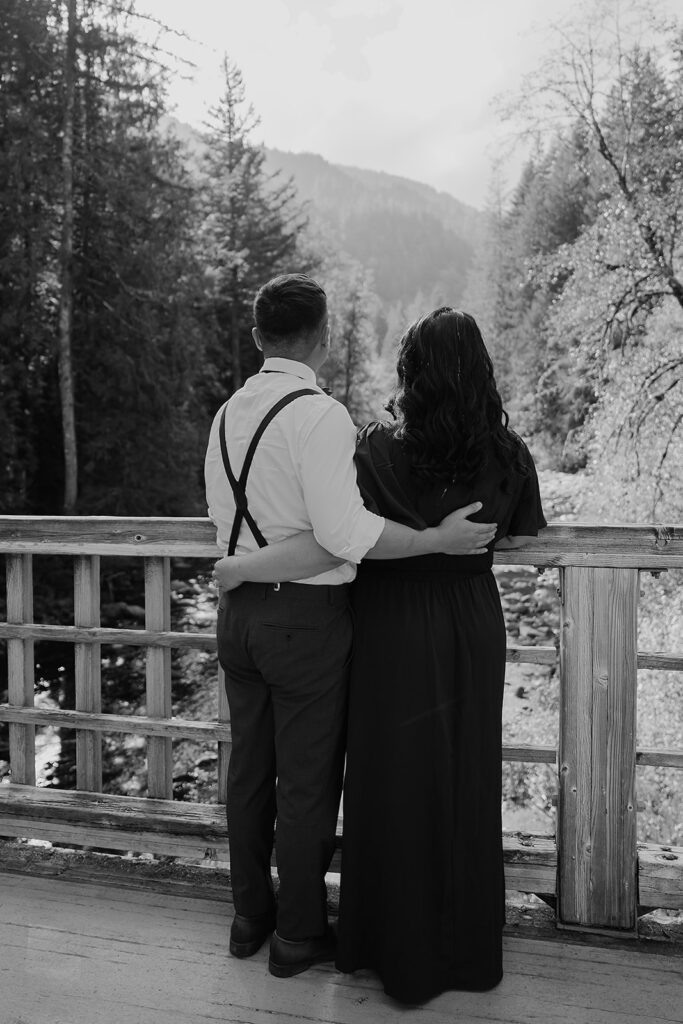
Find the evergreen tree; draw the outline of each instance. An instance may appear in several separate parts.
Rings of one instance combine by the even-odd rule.
[[[54,446],[54,436],[59,437],[59,421],[55,422],[55,391],[49,370],[54,364],[54,251],[57,240],[54,212],[58,199],[59,179],[54,140],[59,119],[60,44],[57,36],[53,5],[47,0],[9,0],[0,5],[0,512],[16,513],[36,508],[36,491],[51,495],[55,486],[54,465],[60,466],[60,449]]]
[[[74,324],[81,455],[84,471],[82,508],[113,514],[177,514],[194,512],[202,506],[199,470],[208,423],[198,402],[195,387],[202,359],[201,323],[195,310],[199,300],[199,273],[192,244],[196,221],[195,190],[186,171],[179,144],[160,132],[164,103],[164,72],[150,52],[141,51],[129,23],[117,15],[113,25],[103,26],[94,18],[85,24],[83,36],[84,71],[79,99],[80,170],[76,230],[78,257],[75,270],[75,287],[78,300]]]
[[[335,398],[346,406],[352,419],[358,425],[379,417],[387,397],[389,378],[384,362],[377,356],[377,338],[374,325],[379,301],[373,291],[370,274],[348,257],[337,255],[333,263],[329,263],[323,270],[321,279],[327,292],[331,332],[331,351],[319,374],[320,382],[331,389]]]
[[[196,272],[191,246],[193,190],[186,178],[176,144],[162,137],[158,126],[164,110],[164,72],[154,51],[135,39],[133,5],[103,5],[92,0],[28,0],[0,6],[2,89],[0,95],[0,198],[4,212],[0,249],[2,406],[6,429],[0,442],[3,510],[164,514],[199,508],[198,470],[205,424],[197,413],[193,390],[201,338],[196,312]],[[60,459],[59,438],[67,458]]]
[[[200,255],[206,274],[205,312],[207,324],[213,326],[209,362],[214,376],[206,381],[207,405],[215,409],[224,396],[241,386],[245,376],[257,369],[259,360],[251,339],[252,316],[251,307],[255,293],[266,280],[278,273],[311,269],[298,253],[298,237],[305,224],[305,217],[291,182],[265,172],[263,149],[251,140],[258,121],[252,107],[247,105],[241,70],[226,56],[223,63],[224,91],[211,116],[204,138],[206,146],[201,187],[203,220],[200,236]]]

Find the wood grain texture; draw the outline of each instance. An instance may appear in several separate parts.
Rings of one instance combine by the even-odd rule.
[[[210,520],[197,518],[35,517],[1,516],[0,521],[0,552],[18,553],[27,552],[50,554],[104,554],[174,556],[216,558],[215,528]],[[590,524],[559,524],[552,524],[527,547],[496,553],[496,564],[527,565],[546,567],[569,565],[589,565],[609,567],[635,567],[654,570],[683,566],[683,524],[666,524],[622,526],[598,526]]]
[[[651,907],[683,911],[683,848],[652,844],[638,843],[638,866],[639,904],[643,907]]]
[[[559,756],[560,776],[558,811],[559,860],[559,916],[563,924],[606,929],[629,930],[635,929],[636,897],[635,723],[636,719],[636,620],[638,576],[634,570],[565,568],[562,585],[561,699]]]
[[[637,658],[637,665],[638,669],[649,669],[663,671],[683,671],[683,654],[679,653],[645,652],[639,652]]]
[[[1,516],[0,521],[0,550],[12,553],[31,552],[38,554],[86,554],[140,556],[177,556],[216,559],[221,555],[216,546],[215,526],[206,518],[100,517],[25,517]]]
[[[503,744],[502,751],[502,761],[511,761],[533,763],[543,763],[555,765],[557,761],[557,751],[554,746],[544,745],[518,744]]]
[[[15,708],[8,705],[0,705],[0,721],[46,725],[54,727],[74,728],[99,732],[118,732],[176,739],[188,739],[205,742],[215,741],[229,744],[231,736],[229,723],[193,721],[178,718],[160,719],[137,716],[86,713],[61,709]]]
[[[159,646],[182,649],[194,649],[212,651],[216,650],[216,634],[208,632],[197,633],[189,631],[181,632],[122,628],[70,626],[24,622],[20,623],[0,623],[0,639],[43,640],[58,642],[114,644],[133,646],[146,646],[150,643]],[[506,651],[506,662],[518,664],[532,664],[554,666],[558,660],[558,647],[510,644]],[[655,652],[639,652],[637,658],[637,668],[664,671],[683,671],[683,655],[675,653]]]
[[[217,850],[221,859],[228,859],[227,828],[223,806],[69,791],[63,791],[11,785],[0,787],[0,834],[15,835],[121,851],[131,850],[173,856],[203,857],[207,849]]]
[[[216,647],[216,636],[212,633],[201,633],[122,628],[61,626],[30,623],[26,624],[14,624],[0,623],[0,639],[16,638],[21,639],[47,640],[55,642],[106,644],[130,646],[147,646],[151,644],[162,647],[213,651]]]
[[[0,833],[111,850],[230,861],[224,806],[52,790],[38,790],[34,787],[14,785],[0,786]],[[554,837],[518,832],[504,832],[502,837],[506,884],[507,889],[553,896],[557,890],[557,852]],[[651,844],[638,844],[639,900],[641,905],[677,909],[683,908],[683,850]],[[343,821],[338,822],[337,848],[330,870],[339,872],[343,847]]]
[[[679,750],[671,750],[662,748],[654,749],[647,749],[643,748],[636,751],[636,761],[637,765],[647,766],[670,767],[679,769],[683,769],[683,751]]]
[[[228,714],[217,722],[193,721],[174,717],[170,719],[159,719],[131,715],[97,714],[60,709],[31,707],[22,708],[0,703],[0,721],[25,725],[39,725],[105,732],[117,732],[170,738],[174,740],[187,739],[199,742],[219,742],[219,759],[224,746],[223,756],[226,762],[230,752],[231,734]],[[502,748],[502,761],[557,764],[557,749],[551,745],[504,744]],[[643,749],[636,750],[636,765],[683,768],[683,750]],[[219,714],[223,713],[220,706],[221,701],[219,688]],[[219,782],[225,773],[219,770]],[[225,802],[223,797],[219,802]]]
[[[170,630],[170,558],[154,558],[145,559],[145,624],[148,629],[166,631]],[[148,716],[155,718],[170,718],[172,714],[171,671],[171,652],[169,648],[151,645],[147,648],[146,665],[146,695]],[[151,798],[170,799],[173,791],[172,741],[167,738],[154,736],[149,738],[147,752],[148,778],[148,793]]]
[[[29,639],[14,639],[7,642],[8,686],[8,703],[20,707],[32,707],[34,703],[35,670],[34,643]],[[31,554],[15,554],[7,557],[6,569],[7,611],[8,622],[20,623],[33,619],[33,579]],[[31,785],[35,784],[35,727],[31,724],[11,724],[9,731],[10,764],[13,782]]]
[[[96,556],[78,556],[74,561],[74,621],[76,626],[97,627],[100,622],[100,558]],[[99,643],[76,643],[74,648],[75,658],[75,703],[77,712],[99,713],[101,709],[101,656]],[[97,792],[102,790],[102,749],[101,738],[95,731],[79,729],[76,734],[76,768],[78,789]]]
[[[558,663],[558,648],[554,647],[546,646],[518,645],[512,644],[506,648],[506,660],[508,663],[523,664],[532,664],[554,666]]]
[[[367,970],[343,976],[330,964],[319,965],[293,980],[274,979],[267,971],[267,944],[253,957],[241,961],[227,955],[227,939],[233,911],[229,903],[98,886],[93,884],[0,875],[2,917],[0,935],[0,979],[4,1024],[176,1024],[394,1024],[399,1018],[407,1024],[624,1024],[674,1024],[680,1021],[681,958],[669,953],[648,953],[645,948],[595,947],[514,935],[504,936],[504,978],[497,988],[487,993],[447,992],[422,1007],[400,1008],[383,993],[378,978]]]

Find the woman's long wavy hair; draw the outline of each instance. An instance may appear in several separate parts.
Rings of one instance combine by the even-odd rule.
[[[388,408],[396,419],[396,434],[410,451],[414,473],[427,482],[441,481],[469,483],[486,467],[492,443],[495,454],[503,467],[524,473],[520,440],[508,427],[509,420],[495,383],[493,366],[477,324],[471,315],[448,307],[441,307],[418,320],[407,331],[401,340],[397,366],[398,386]]]

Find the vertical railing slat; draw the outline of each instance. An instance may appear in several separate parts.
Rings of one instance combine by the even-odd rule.
[[[100,626],[100,560],[99,556],[79,556],[74,559],[74,622],[76,626]],[[101,645],[97,643],[76,643],[75,648],[75,706],[77,711],[101,712]],[[76,747],[77,789],[101,793],[102,785],[102,745],[101,734],[92,730],[77,730]]]
[[[633,932],[636,924],[636,831],[635,792],[638,570],[629,569],[569,567],[563,570],[560,663],[561,685],[559,754],[560,779],[558,813],[558,922],[564,926]]]
[[[33,583],[32,556],[28,554],[7,555],[6,569],[7,591],[7,621],[14,624],[29,623],[33,620]],[[34,705],[34,683],[35,677],[34,644],[32,640],[8,639],[7,644],[8,672],[8,701],[11,706],[30,707]],[[10,723],[9,729],[9,741],[11,776],[13,783],[35,786],[35,726]]]
[[[170,558],[160,557],[145,558],[145,625],[148,630],[166,631],[170,629]],[[169,648],[148,646],[146,657],[146,693],[147,713],[150,717],[172,718],[171,669],[171,652]],[[171,799],[173,790],[172,743],[171,738],[149,737],[147,744],[148,782],[148,796],[152,798]]]
[[[217,764],[218,778],[217,790],[218,792],[217,803],[226,803],[227,787],[227,773],[230,751],[230,744],[226,742],[218,742],[218,760]],[[218,722],[225,723],[230,721],[229,709],[225,687],[225,676],[223,668],[218,664],[217,680],[218,690]]]

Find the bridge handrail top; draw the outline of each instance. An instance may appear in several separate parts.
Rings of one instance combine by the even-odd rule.
[[[119,523],[123,526],[147,523],[185,523],[193,525],[200,525],[206,528],[214,528],[210,518],[206,516],[128,516],[93,515],[66,516],[56,515],[12,515],[0,515],[0,527],[14,524],[37,525],[51,523],[69,525],[86,523],[108,525]],[[576,520],[569,522],[561,520],[551,520],[543,534],[547,535],[561,531],[588,530],[634,532],[657,530],[663,530],[683,533],[683,523],[667,522],[642,522],[634,523]]]

